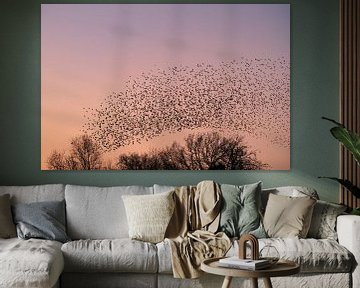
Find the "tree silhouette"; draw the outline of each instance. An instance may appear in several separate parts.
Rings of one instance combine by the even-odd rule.
[[[65,154],[57,151],[58,150],[54,150],[50,155],[48,158],[47,162],[48,164],[48,168],[52,170],[73,170],[68,168],[65,158]]]
[[[85,134],[80,136],[74,137],[71,141],[71,150],[69,155],[66,155],[65,152],[59,152],[56,150],[53,151],[48,158],[48,168],[51,170],[96,170],[102,168],[101,151],[100,146],[93,141],[88,135]]]
[[[256,154],[248,150],[247,146],[243,144],[243,139],[240,137],[224,137],[216,132],[207,132],[209,133],[191,134],[185,139],[185,145],[182,146],[175,142],[172,145],[161,150],[143,154],[133,153],[129,155],[124,154],[120,155],[117,165],[119,169],[126,170],[141,170],[164,169],[207,170],[255,170],[270,167],[256,159]]]

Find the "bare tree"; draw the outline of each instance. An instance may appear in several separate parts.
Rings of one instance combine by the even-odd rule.
[[[72,149],[71,150],[71,154],[75,160],[80,166],[80,170],[91,170],[100,169],[102,165],[100,147],[87,135],[85,134],[74,138],[71,142]]]
[[[102,165],[102,161],[101,157],[102,155],[100,147],[87,135],[85,134],[80,136],[74,137],[71,142],[71,150],[69,155],[67,155],[63,152],[53,151],[48,158],[48,165],[49,169],[54,170],[90,170],[101,169]]]
[[[67,166],[65,161],[65,157],[64,153],[59,152],[55,150],[50,154],[49,158],[48,156],[48,161],[47,161],[49,169],[54,170],[67,170]]]
[[[119,156],[118,168],[128,170],[174,169],[191,170],[255,170],[269,167],[267,165],[256,159],[256,154],[248,150],[247,146],[243,144],[243,139],[240,137],[230,138],[224,137],[215,132],[209,132],[195,135],[191,133],[185,140],[185,145],[182,146],[175,142],[171,146],[159,151],[140,155],[136,153],[128,155],[123,154]]]

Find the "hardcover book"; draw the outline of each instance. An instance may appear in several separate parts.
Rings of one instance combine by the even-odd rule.
[[[237,256],[232,256],[234,257],[224,258],[219,260],[219,265],[223,267],[235,268],[239,269],[256,270],[268,268],[271,264],[269,260],[265,259],[254,260],[248,259],[241,259]]]

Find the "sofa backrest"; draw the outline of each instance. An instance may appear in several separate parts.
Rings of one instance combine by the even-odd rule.
[[[27,203],[47,201],[59,201],[64,200],[65,195],[64,190],[65,192],[65,185],[61,184],[48,184],[44,185],[24,186],[0,186],[0,195],[10,194],[11,198],[11,204],[23,203]]]
[[[140,195],[153,194],[153,187],[133,186],[103,187],[84,186],[70,185],[66,185],[65,190],[66,209],[67,221],[67,233],[71,239],[105,239],[128,238],[128,227],[125,209],[122,198],[123,195]]]

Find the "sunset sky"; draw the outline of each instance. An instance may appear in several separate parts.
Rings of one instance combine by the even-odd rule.
[[[81,130],[86,121],[84,108],[97,108],[107,95],[123,91],[129,78],[135,79],[143,73],[148,74],[154,69],[159,68],[164,69],[178,65],[193,67],[202,62],[216,65],[222,61],[227,62],[247,58],[275,59],[284,58],[289,65],[290,57],[290,4],[284,4],[188,4],[41,4],[41,168],[46,169],[47,156],[54,150],[67,150],[72,137],[82,134]],[[256,150],[259,159],[271,165],[271,169],[278,170],[290,169],[290,148],[268,142],[253,135],[246,135],[245,139],[252,150]],[[165,133],[158,139],[152,139],[148,142],[121,148],[110,155],[116,155],[120,152],[133,151],[143,152],[164,144],[170,144],[176,137],[183,136],[181,132],[174,135]],[[287,142],[290,138],[289,104],[287,114],[274,117],[287,124]],[[283,76],[289,80],[291,69],[286,69]]]

